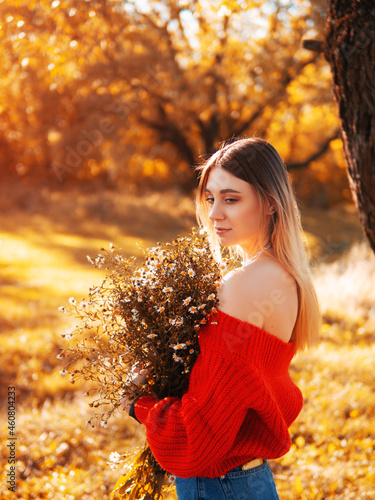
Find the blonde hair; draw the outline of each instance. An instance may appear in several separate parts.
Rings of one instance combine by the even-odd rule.
[[[318,339],[321,323],[321,316],[317,296],[311,277],[309,265],[303,240],[303,235],[299,211],[291,184],[284,163],[275,148],[265,140],[257,137],[245,139],[240,139],[224,146],[210,157],[205,164],[197,168],[200,173],[200,179],[197,194],[197,218],[199,222],[208,232],[213,253],[216,258],[220,258],[220,244],[209,216],[209,206],[206,200],[206,188],[208,179],[213,168],[218,167],[249,183],[254,187],[259,199],[263,218],[260,234],[267,234],[273,248],[273,256],[296,281],[298,294],[298,313],[292,337],[296,344],[296,350],[301,350],[310,346]],[[271,255],[265,249],[261,239],[259,239],[259,246],[266,254]],[[272,207],[273,213],[267,215],[268,207]]]

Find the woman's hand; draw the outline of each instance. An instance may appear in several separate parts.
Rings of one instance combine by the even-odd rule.
[[[149,370],[147,369],[142,369],[138,366],[134,366],[131,371],[132,375],[130,380],[134,384],[139,385],[143,385],[147,384],[147,381],[151,374]],[[124,397],[120,399],[120,403],[125,411],[129,411],[131,404],[133,400],[129,399],[126,395]]]
[[[144,385],[147,383],[147,379],[152,375],[148,369],[139,369],[138,367],[137,371],[134,371],[134,373],[132,377],[132,382],[137,385]]]

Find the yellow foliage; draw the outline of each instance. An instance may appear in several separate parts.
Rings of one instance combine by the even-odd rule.
[[[294,488],[295,491],[297,495],[302,495],[302,494],[304,491],[304,487],[303,485],[300,477],[296,477],[293,484]]]
[[[304,440],[303,436],[298,436],[295,440],[295,442],[298,448],[303,448],[305,445],[305,438]]]
[[[293,10],[285,1],[276,9],[261,1],[244,2],[239,0],[186,2],[182,5],[172,1],[122,2],[81,2],[79,10],[73,0],[0,2],[0,18],[5,18],[0,35],[0,54],[3,77],[0,83],[3,136],[0,152],[3,162],[1,175],[5,181],[11,177],[26,182],[34,181],[44,185],[59,182],[83,183],[95,179],[124,185],[144,183],[155,187],[178,186],[193,190],[195,186],[193,166],[230,137],[263,133],[278,148],[287,162],[292,163],[316,151],[338,125],[337,109],[332,97],[330,70],[324,58],[316,58],[301,48],[301,39],[306,28],[318,32],[323,14],[307,2],[298,0]],[[330,184],[335,196],[327,196],[320,204],[331,204],[349,194],[344,168],[344,159],[339,145],[334,144],[329,154],[323,155],[313,167],[308,182],[312,196],[302,187],[300,193],[309,203],[319,198],[319,189],[326,185],[327,177],[335,177]]]

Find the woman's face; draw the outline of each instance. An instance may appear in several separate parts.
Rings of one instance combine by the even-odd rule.
[[[236,177],[227,171],[217,166],[210,172],[206,188],[206,200],[211,206],[209,212],[209,216],[222,245],[229,246],[239,245],[249,256],[259,249],[259,240],[265,245],[268,241],[260,232],[262,218],[261,207],[258,197],[254,188],[251,184]]]

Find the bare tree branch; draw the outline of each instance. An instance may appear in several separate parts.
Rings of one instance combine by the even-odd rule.
[[[160,140],[172,143],[179,151],[183,159],[192,167],[195,163],[195,156],[193,150],[188,143],[183,133],[176,124],[169,119],[168,115],[160,103],[158,103],[157,107],[161,117],[159,121],[148,119],[143,117],[139,117],[139,121],[150,127],[159,134]]]
[[[322,53],[323,51],[323,43],[322,41],[314,40],[303,40],[302,43],[302,47],[307,50],[313,51],[318,53]]]
[[[290,171],[300,169],[308,166],[311,162],[316,160],[320,157],[325,153],[326,153],[328,149],[331,142],[336,139],[340,137],[340,129],[338,128],[335,132],[322,143],[317,149],[317,150],[304,160],[299,162],[287,163],[287,170]]]
[[[283,87],[273,96],[271,97],[269,101],[263,104],[254,112],[250,118],[241,124],[233,131],[233,135],[239,136],[243,133],[261,116],[263,111],[266,107],[271,105],[274,106],[279,102],[286,93],[288,85],[300,74],[303,68],[312,63],[316,62],[319,55],[320,54],[316,54],[310,59],[306,61],[299,65],[294,76],[291,77],[288,66],[282,79],[283,83]]]

